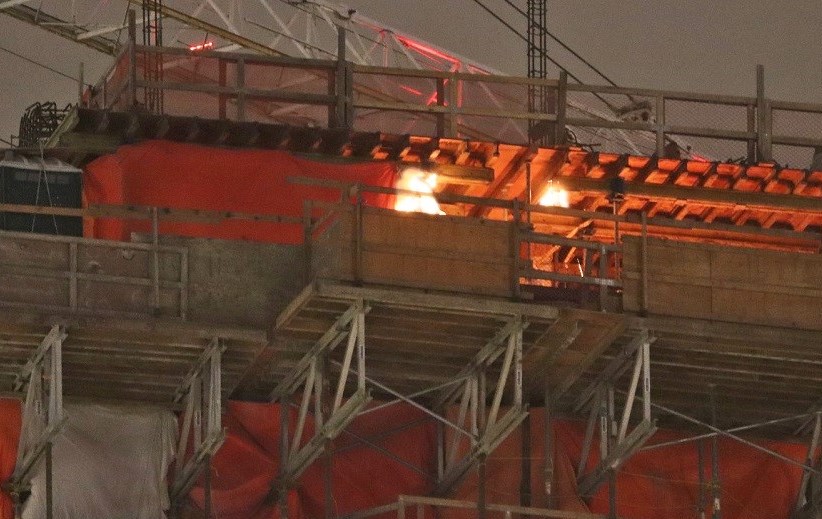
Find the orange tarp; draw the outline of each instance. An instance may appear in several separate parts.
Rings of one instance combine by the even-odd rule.
[[[16,400],[0,399],[0,483],[7,481],[12,474],[15,466],[21,426],[21,411],[20,402]],[[12,501],[6,493],[0,493],[0,519],[11,519],[13,515]]]
[[[226,149],[160,141],[151,141],[135,145],[120,147],[116,153],[99,158],[88,165],[83,176],[86,204],[132,205],[234,212],[250,214],[302,217],[305,200],[334,201],[340,198],[339,190],[291,183],[288,178],[299,177],[360,183],[393,188],[397,169],[389,162],[337,163],[303,159],[283,151]],[[190,223],[163,223],[160,215],[160,233],[227,239],[239,239],[290,244],[302,243],[302,226],[242,220],[229,220],[216,224]],[[85,221],[84,234],[89,237],[128,241],[132,232],[147,233],[151,229],[149,220],[124,222],[120,220],[101,218]],[[364,194],[365,204],[387,207],[392,198],[384,195]]]
[[[401,404],[359,417],[333,444],[332,479],[336,515],[394,502],[399,494],[426,495],[434,484],[435,422],[418,410]],[[267,496],[279,468],[279,405],[230,402],[224,421],[229,435],[212,463],[213,507],[218,518],[279,518],[279,512]],[[696,443],[678,445],[636,453],[620,470],[617,481],[618,515],[630,519],[678,519],[697,516],[698,471]],[[723,438],[719,444],[722,515],[727,519],[787,518],[798,493],[801,469],[731,439]],[[574,421],[555,420],[555,479],[553,486],[559,509],[607,513],[607,485],[602,486],[587,503],[577,496],[574,472],[580,453],[584,425]],[[492,503],[520,504],[522,453],[521,432],[518,428],[487,460],[487,498]],[[322,517],[324,504],[323,477],[324,461],[321,457],[298,480],[288,496],[291,517]],[[17,401],[0,400],[0,480],[6,481],[13,470],[20,427],[20,407]],[[543,475],[543,410],[531,410],[531,501],[534,506],[544,506]],[[780,442],[758,442],[764,447],[801,462],[808,451],[805,445]],[[453,497],[472,500],[476,498],[476,471],[472,469]],[[12,519],[10,502],[5,494],[0,499],[0,519]],[[660,431],[648,443],[683,437],[679,432]],[[704,481],[710,481],[709,444],[705,443]],[[193,489],[192,500],[202,506],[203,487]],[[297,411],[292,408],[289,421],[292,435]],[[314,434],[310,417],[304,438]]]

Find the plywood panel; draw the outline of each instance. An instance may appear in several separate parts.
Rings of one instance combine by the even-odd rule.
[[[747,323],[755,323],[818,330],[822,329],[822,255],[768,251],[656,239],[649,239],[647,243],[648,309],[650,313]],[[624,308],[628,311],[640,311],[642,302],[642,272],[640,242],[637,237],[626,237],[624,263]]]
[[[393,212],[372,208],[362,208],[361,264],[358,272],[355,264],[357,241],[354,211],[344,214],[312,246],[312,261],[316,277],[344,280],[358,280],[362,282],[510,297],[512,291],[513,259],[512,227],[508,223],[465,218]]]

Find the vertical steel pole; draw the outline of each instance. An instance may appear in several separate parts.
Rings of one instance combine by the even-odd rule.
[[[288,504],[288,487],[289,483],[285,479],[289,456],[289,405],[290,395],[283,395],[280,399],[280,461],[279,474],[280,472],[279,492],[280,518],[288,519],[289,515]]]
[[[152,207],[151,211],[152,233],[152,281],[153,293],[152,310],[155,315],[159,314],[160,308],[160,274],[159,241],[159,215],[157,207]]]
[[[640,307],[641,315],[644,316],[648,314],[649,297],[648,290],[649,286],[648,281],[648,256],[647,233],[647,213],[642,210],[641,217],[641,239],[640,244],[641,248],[640,252],[641,272],[641,290],[642,298]]]
[[[760,64],[756,66],[757,122],[757,161],[769,161],[768,144],[769,137],[766,133],[765,128],[766,105],[764,79],[764,66]]]
[[[486,490],[486,455],[482,454],[479,458],[478,465],[478,490],[477,513],[477,519],[486,519],[487,513]]]
[[[522,423],[521,458],[520,505],[524,507],[531,507],[531,423],[530,412],[525,417]]]
[[[705,519],[706,499],[705,485],[704,448],[704,441],[697,441],[698,469],[698,513],[699,519]]]
[[[656,104],[655,108],[656,114],[656,151],[657,157],[664,158],[665,142],[665,136],[664,132],[665,124],[665,101],[663,95],[658,95],[656,99]]]
[[[206,455],[204,462],[204,468],[205,472],[204,477],[204,519],[211,519],[212,515],[212,497],[211,493],[212,489],[211,464],[212,455]]]
[[[241,58],[237,60],[236,69],[236,79],[237,101],[237,121],[241,122],[245,121],[245,103],[246,99],[245,88],[245,60]]]
[[[712,519],[721,519],[721,494],[719,474],[719,435],[714,435],[712,439],[712,482],[713,508]],[[716,393],[715,386],[711,386],[710,390],[711,418],[711,426],[717,428],[716,397]]]
[[[557,97],[556,128],[555,141],[558,146],[561,146],[565,144],[566,134],[566,130],[565,126],[567,106],[567,90],[568,76],[566,71],[562,70],[559,76],[558,96]]]
[[[79,66],[78,89],[78,107],[84,107],[84,63],[80,62]]]
[[[137,64],[136,41],[136,14],[134,10],[130,9],[128,13],[128,51],[129,55],[128,86],[128,92],[127,109],[133,108],[137,103],[136,85],[137,79]]]
[[[46,445],[46,519],[53,519],[54,513],[53,484],[53,444],[50,440]]]
[[[555,506],[553,492],[554,468],[554,438],[552,425],[551,396],[550,388],[546,385],[544,392],[544,469],[543,474],[544,488],[546,499],[545,506],[550,509]]]

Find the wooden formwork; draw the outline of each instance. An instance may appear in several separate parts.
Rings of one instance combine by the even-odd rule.
[[[363,206],[342,207],[338,217],[312,247],[315,277],[320,278],[485,295],[511,297],[515,292],[518,279],[514,279],[515,238],[513,225],[505,222],[415,213],[405,213]]]
[[[803,254],[724,246],[702,243],[689,243],[660,239],[648,239],[644,254],[640,238],[626,236],[624,242],[624,309],[633,312],[644,310],[649,313],[744,323],[822,330],[822,256],[815,254]]]

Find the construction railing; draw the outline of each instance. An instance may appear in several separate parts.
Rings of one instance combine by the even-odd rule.
[[[449,513],[473,511],[478,513],[478,508],[482,506],[483,517],[503,519],[522,518],[585,519],[602,519],[603,516],[590,513],[572,512],[542,508],[497,504],[489,504],[458,500],[416,496],[408,496],[400,495],[397,502],[343,516],[343,519],[365,519],[371,517],[394,517],[398,519],[421,519],[441,517]]]
[[[341,60],[321,60],[145,46],[129,43],[103,78],[81,96],[83,106],[119,111],[156,109],[146,99],[156,91],[164,97],[163,111],[171,115],[300,125],[507,142],[519,144],[537,140],[556,145],[569,144],[590,145],[605,151],[643,155],[704,157],[716,160],[772,161],[807,168],[822,145],[822,105],[775,101],[764,97],[764,73],[759,68],[757,96],[728,96],[568,83],[564,74],[556,80],[364,66]],[[528,108],[528,92],[538,87],[546,98],[547,113],[535,113]],[[157,74],[145,72],[149,65],[160,68]]]
[[[433,196],[399,189],[297,177],[290,181],[339,190],[339,197],[333,202],[307,201],[303,216],[261,215],[222,211],[97,205],[82,209],[57,208],[0,204],[0,212],[7,212],[151,222],[141,243],[8,232],[0,232],[0,239],[20,243],[16,248],[33,251],[31,258],[0,257],[5,275],[20,274],[44,280],[57,280],[67,285],[53,306],[75,310],[84,306],[82,289],[91,283],[129,285],[136,291],[128,301],[143,300],[145,305],[127,311],[187,318],[188,262],[186,248],[160,244],[161,223],[170,222],[216,224],[230,220],[299,226],[303,229],[306,283],[320,274],[362,283],[367,261],[389,263],[404,255],[408,272],[439,269],[445,273],[441,278],[416,278],[422,288],[475,292],[520,299],[529,297],[520,292],[524,284],[592,290],[599,295],[600,309],[616,310],[614,300],[622,286],[623,237],[629,235],[639,237],[639,257],[643,259],[648,236],[682,235],[683,230],[721,230],[727,244],[745,246],[764,236],[805,244],[807,251],[820,252],[819,234],[674,220],[670,218],[621,215],[524,204],[517,200],[501,200],[450,194],[434,195],[438,203],[467,213],[473,205],[491,210],[490,219],[451,215],[429,215],[384,209],[368,203],[369,197]],[[538,217],[551,215],[592,221],[623,230],[616,241],[598,236],[571,237],[536,230],[531,222]],[[106,271],[106,265],[93,266],[111,256],[136,257],[127,275]],[[456,267],[486,272],[487,283],[471,288],[472,275],[462,279],[452,274]],[[412,222],[411,232],[419,234],[406,242],[392,241],[401,222]],[[54,264],[45,265],[35,254],[44,247],[56,248],[47,254]],[[345,229],[344,239],[329,242],[328,237],[342,225]],[[384,228],[386,237],[372,239],[364,233]],[[445,236],[450,231],[463,238],[453,240]],[[644,271],[639,273],[641,286],[646,286]]]

